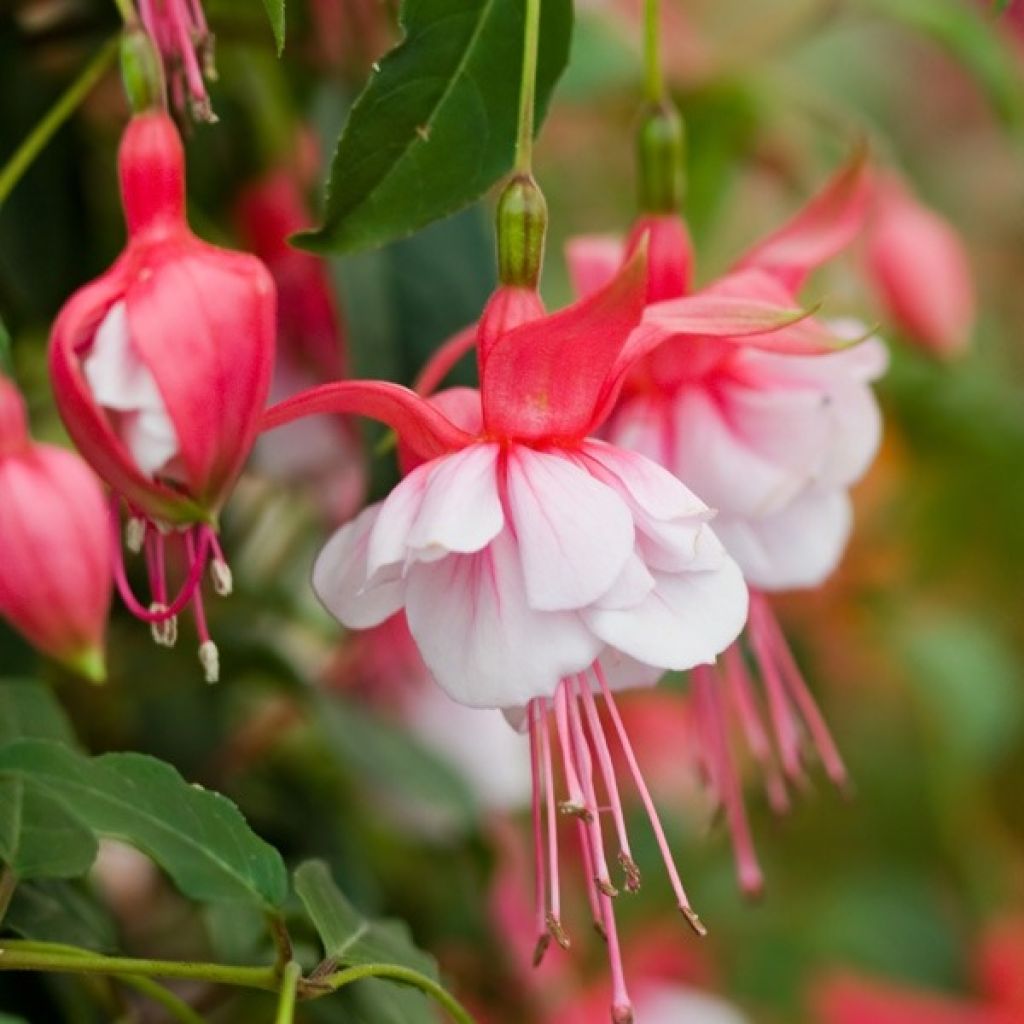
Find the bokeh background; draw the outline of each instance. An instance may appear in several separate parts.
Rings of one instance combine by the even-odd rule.
[[[1024,1021],[1024,1004],[1005,1001],[1023,977],[1024,833],[1024,27],[1024,15],[965,0],[666,0],[666,62],[688,129],[688,215],[705,280],[801,204],[860,138],[880,165],[895,169],[963,236],[980,302],[970,346],[957,358],[937,359],[891,324],[865,280],[863,246],[855,246],[807,288],[808,300],[880,325],[893,359],[879,390],[886,417],[884,449],[856,493],[857,529],[841,571],[824,589],[779,601],[779,614],[847,759],[856,793],[844,800],[816,773],[813,788],[783,821],[772,816],[752,779],[748,804],[769,884],[756,905],[738,895],[727,833],[701,800],[683,740],[665,765],[658,710],[637,744],[655,779],[688,888],[712,934],[698,943],[674,914],[641,818],[635,830],[649,885],[619,908],[636,967],[715,994],[758,1024],[908,1024]],[[52,682],[89,750],[145,750],[236,800],[256,829],[291,859],[323,855],[357,905],[405,920],[480,1020],[502,1024],[599,1022],[606,1011],[580,1009],[579,994],[603,983],[604,955],[584,927],[579,889],[569,888],[578,947],[530,977],[514,906],[529,899],[526,815],[494,808],[519,792],[515,779],[484,779],[471,750],[474,725],[438,726],[418,703],[419,674],[396,636],[371,649],[343,636],[310,595],[311,558],[363,483],[361,458],[339,440],[308,473],[281,472],[281,452],[260,454],[227,511],[224,540],[235,571],[236,594],[211,608],[225,682],[203,685],[188,624],[175,651],[154,648],[146,630],[118,609],[110,629],[110,682],[97,689],[42,661],[0,624],[0,672]],[[373,60],[394,40],[393,10],[370,0],[292,0],[286,59],[277,62],[259,4],[209,0],[221,74],[211,93],[221,124],[196,127],[188,139],[191,219],[201,236],[240,246],[238,199],[248,185],[281,166],[301,178],[314,212],[323,159]],[[113,171],[117,138],[126,114],[117,77],[108,75],[0,208],[0,311],[39,438],[62,438],[44,372],[47,329],[63,298],[110,263],[123,239]],[[553,307],[571,298],[561,248],[572,234],[623,231],[634,213],[633,141],[641,73],[639,3],[581,2],[572,57],[539,144],[536,168],[552,213],[544,292]],[[351,372],[408,382],[440,341],[475,318],[495,282],[490,200],[382,250],[329,261],[329,282],[342,307]],[[112,849],[89,883],[36,883],[18,894],[9,919],[81,944],[160,956],[217,955],[242,961],[259,954],[260,924],[186,904],[146,862]],[[10,153],[117,22],[114,7],[96,0],[9,1],[0,12],[0,154]],[[120,1019],[104,990],[80,981],[0,975],[0,1009],[40,1024]],[[392,451],[369,429],[362,438],[368,494],[379,495],[396,477]],[[269,1019],[265,1000],[197,992],[211,1021]],[[392,1024],[363,1016],[356,992],[300,1008],[302,1020]]]

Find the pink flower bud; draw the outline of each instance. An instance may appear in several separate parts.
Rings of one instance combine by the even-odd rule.
[[[936,213],[922,204],[897,179],[889,177],[878,181],[875,191],[875,207],[866,250],[867,271],[888,316],[899,330],[929,353],[942,357],[955,355],[967,348],[975,315],[975,292],[963,241],[951,225]]]
[[[24,404],[14,385],[0,376],[0,566],[0,613],[37,648],[98,682],[104,678],[103,643],[111,593],[110,550],[111,544],[101,486],[81,459],[67,450],[33,442],[27,433]]]

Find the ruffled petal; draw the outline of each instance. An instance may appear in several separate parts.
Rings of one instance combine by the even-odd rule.
[[[639,605],[622,610],[588,609],[582,615],[594,633],[612,647],[646,664],[666,669],[685,670],[697,665],[710,663],[737,638],[746,620],[748,596],[739,567],[731,560],[726,560],[718,571],[669,574],[655,573],[656,589]]]
[[[396,486],[380,506],[380,513],[373,526],[368,541],[367,570],[370,579],[394,566],[404,566],[409,557],[408,536],[422,504],[429,479],[440,460],[435,460],[417,467]]]
[[[448,553],[473,553],[485,547],[502,529],[504,518],[497,483],[497,464],[499,449],[497,444],[476,444],[433,464],[415,519],[408,532],[406,543],[418,560],[430,560]]]
[[[369,582],[367,570],[367,555],[370,534],[381,511],[381,504],[366,509],[354,520],[337,531],[318,555],[313,572],[313,586],[317,596],[330,613],[348,628],[363,629],[378,625],[403,607],[404,585],[397,574]]]
[[[623,570],[634,546],[633,522],[628,507],[612,489],[597,480],[567,458],[518,446],[510,450],[508,460],[508,498],[510,515],[516,533],[529,605],[536,610],[565,610],[583,608],[609,590]]]
[[[473,707],[513,708],[526,705],[534,697],[553,695],[561,677],[587,669],[604,645],[587,629],[577,613],[568,612],[539,612],[529,608],[519,554],[512,534],[507,527],[485,550],[469,555],[453,555],[436,562],[413,564],[407,576],[406,612],[411,632],[432,675],[453,699]]]
[[[724,518],[716,524],[716,530],[731,555],[740,565],[749,583],[763,590],[783,590],[819,586],[838,566],[851,531],[853,518],[850,500],[843,490],[816,491],[806,493],[775,514],[761,519],[743,520]]]

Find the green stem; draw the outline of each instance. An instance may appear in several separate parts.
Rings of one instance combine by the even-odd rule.
[[[274,966],[233,966],[202,962],[174,961],[107,956],[56,944],[4,939],[0,941],[0,970],[35,970],[67,973],[179,978],[273,991],[280,986]]]
[[[536,97],[536,81],[539,45],[541,0],[523,0],[525,5],[524,18],[524,40],[522,74],[520,85],[517,138],[515,156],[515,169],[518,174],[525,175],[531,173]]]
[[[660,11],[660,0],[645,0],[644,29],[644,47],[645,93],[647,100],[658,104],[664,97],[666,91],[662,63],[660,39],[661,16]]]
[[[298,985],[302,973],[300,965],[294,961],[288,961],[283,970],[279,1001],[275,1024],[293,1024]]]
[[[204,1024],[203,1018],[186,1002],[168,989],[147,977],[121,975],[113,976],[120,982],[132,988],[163,1007],[172,1018],[182,1024]]]
[[[78,76],[26,138],[0,171],[0,205],[3,204],[24,173],[57,131],[71,115],[97,83],[113,61],[118,52],[119,38],[113,38],[106,43],[88,63]]]
[[[133,0],[114,0],[115,5],[118,9],[120,15],[126,27],[134,27],[138,21],[137,13],[134,5]]]
[[[345,969],[331,976],[327,982],[331,989],[336,991],[354,982],[367,978],[382,978],[411,986],[417,988],[442,1006],[457,1024],[475,1024],[474,1020],[461,1004],[442,987],[431,979],[414,970],[397,965],[381,964],[371,964]]]
[[[281,915],[275,912],[267,915],[268,924],[276,953],[275,969],[279,977],[283,975],[284,969],[292,959],[293,953],[293,947],[286,923]]]

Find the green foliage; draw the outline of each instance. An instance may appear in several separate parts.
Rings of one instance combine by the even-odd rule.
[[[322,227],[298,237],[299,244],[315,250],[340,252],[375,246],[407,234],[471,203],[511,168],[513,162],[519,85],[521,77],[524,5],[518,0],[405,0],[401,17],[406,38],[382,60],[352,109],[334,155]],[[552,91],[567,62],[572,29],[572,6],[569,0],[551,0],[543,5],[537,88],[537,125],[541,123]]]
[[[0,775],[26,783],[58,803],[73,817],[99,835],[119,839],[142,850],[164,868],[184,894],[196,900],[250,904],[270,908],[281,905],[287,893],[287,880],[281,855],[251,832],[235,805],[222,796],[189,784],[170,766],[143,754],[115,753],[89,758],[57,743],[40,740],[20,740],[0,748]]]
[[[4,323],[2,318],[0,318],[0,374],[8,376],[13,375],[13,360],[11,348],[11,339],[10,334]]]
[[[4,928],[27,939],[65,943],[104,953],[113,952],[119,945],[114,921],[82,884],[56,880],[38,880],[19,884],[3,921]]]
[[[264,6],[271,25],[278,55],[282,53],[285,45],[286,23],[285,4],[284,0],[263,0]]]

